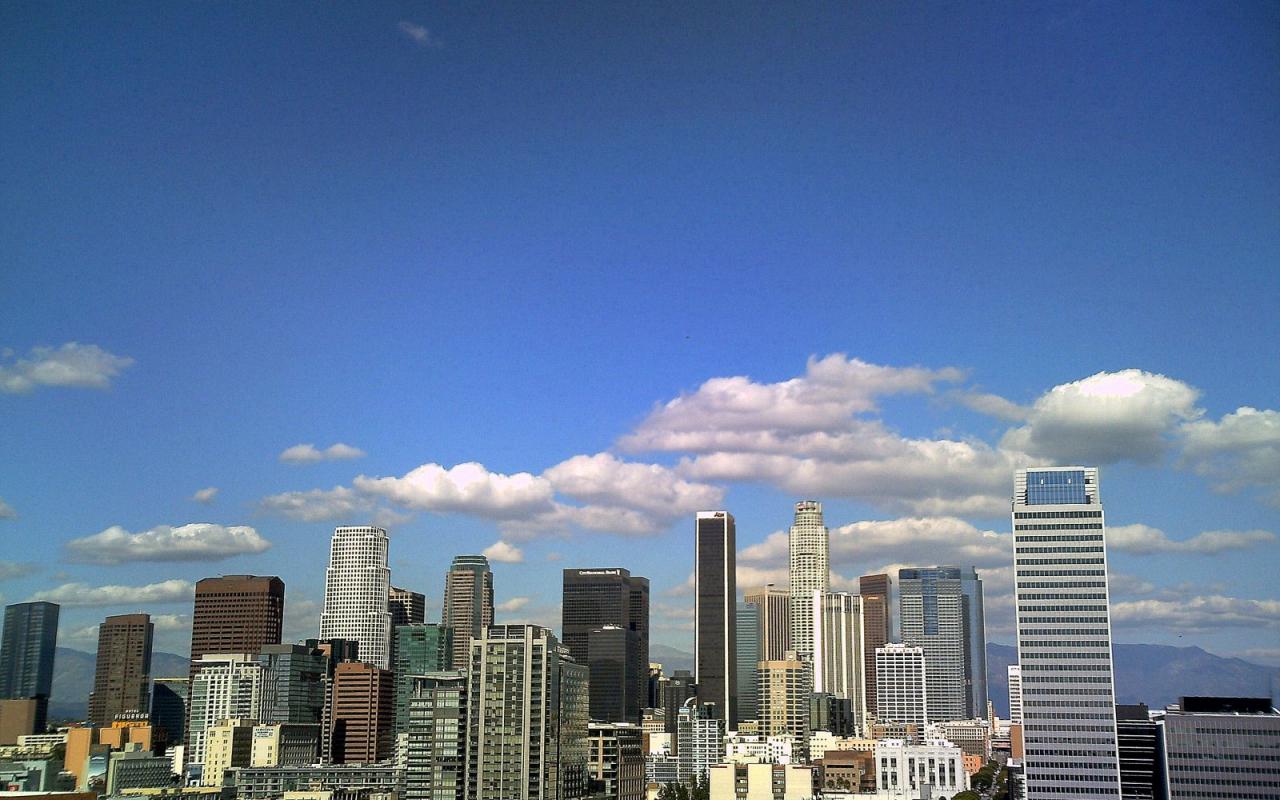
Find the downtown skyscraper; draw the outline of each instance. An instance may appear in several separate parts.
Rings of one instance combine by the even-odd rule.
[[[149,713],[150,679],[154,626],[148,614],[127,614],[107,617],[99,627],[94,687],[89,699],[88,722],[95,727],[110,727],[117,714],[132,712]]]
[[[36,699],[34,730],[43,731],[46,721],[48,701],[51,694],[60,605],[48,602],[31,602],[6,605],[2,638],[0,642],[0,700],[17,699]]]
[[[453,629],[453,654],[451,662],[451,669],[466,669],[470,662],[470,644],[472,639],[480,636],[484,628],[494,623],[493,577],[487,558],[483,555],[458,555],[453,559],[449,570],[446,574],[441,617],[442,624]]]
[[[705,511],[697,513],[695,523],[695,679],[698,686],[698,703],[715,705],[714,713],[732,729],[737,724],[736,603],[736,528],[733,515],[726,511]]]
[[[1021,469],[1015,475],[1012,518],[1015,548],[1015,589],[1027,800],[1058,800],[1067,797],[1083,800],[1113,800],[1120,792],[1104,517],[1097,468],[1076,467]]]
[[[257,653],[263,646],[280,644],[283,623],[285,584],[276,576],[230,575],[205,578],[196,583],[192,620],[192,633],[190,657],[194,663],[206,654]]]
[[[320,640],[339,639],[358,642],[358,659],[385,670],[390,668],[391,616],[388,607],[390,584],[390,571],[388,567],[388,551],[389,541],[386,530],[376,527],[337,527],[332,540],[329,566],[326,572],[325,602],[320,622]]]
[[[903,643],[922,647],[926,658],[929,682],[929,717],[935,722],[985,716],[986,695],[985,662],[985,640],[981,582],[973,568],[943,566],[931,568],[908,568],[899,571],[899,596]]]
[[[649,620],[649,581],[622,568],[613,568],[563,569],[562,600],[562,630],[563,644],[577,663],[587,665],[590,671],[590,717],[597,721],[638,723],[647,696]]]
[[[821,503],[813,500],[803,500],[796,503],[794,521],[789,532],[789,574],[791,646],[801,660],[812,661],[814,644],[813,592],[829,590],[829,532],[824,523]]]

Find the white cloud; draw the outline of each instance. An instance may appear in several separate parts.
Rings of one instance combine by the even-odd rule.
[[[1107,464],[1127,460],[1142,463],[1156,463],[1166,451],[1182,424],[1194,420],[1204,412],[1195,405],[1201,392],[1183,382],[1161,375],[1133,369],[1116,372],[1101,372],[1078,381],[1057,386],[1036,400],[1027,416],[1027,425],[1008,431],[1000,444],[1003,448],[1060,463]]]
[[[970,409],[984,415],[1008,422],[1017,422],[1026,420],[1031,410],[997,395],[967,390],[955,390],[948,393],[948,397]]]
[[[1220,492],[1236,492],[1248,487],[1262,487],[1267,493],[1264,499],[1272,505],[1280,508],[1280,411],[1242,407],[1226,415],[1218,422],[1207,420],[1193,422],[1182,427],[1183,445],[1180,464],[1191,467],[1198,474],[1211,480],[1215,489]]]
[[[195,492],[191,498],[194,501],[203,504],[209,504],[213,502],[219,492],[218,487],[206,487]]]
[[[110,564],[145,561],[173,562],[178,561],[213,561],[240,555],[262,553],[272,545],[250,526],[225,526],[208,523],[191,523],[176,527],[161,525],[140,533],[131,533],[119,526],[113,526],[93,535],[69,541],[65,545],[70,561],[77,563]]]
[[[191,616],[184,614],[151,614],[151,621],[154,625],[157,632],[164,631],[174,631],[189,630],[191,626]]]
[[[724,490],[719,487],[684,480],[669,468],[659,465],[623,461],[608,453],[599,453],[595,455],[577,455],[546,470],[543,475],[559,493],[586,503],[635,509],[668,522],[701,509],[717,507],[723,502]]]
[[[0,560],[0,580],[9,579],[29,574],[33,571],[33,566],[15,562]]]
[[[83,345],[76,342],[68,342],[59,348],[45,347],[34,347],[26,359],[19,359],[8,365],[0,363],[0,393],[28,393],[42,386],[106,389],[117,374],[134,363],[132,358],[116,356],[95,345]]]
[[[1227,551],[1246,549],[1275,541],[1276,535],[1265,530],[1233,531],[1222,530],[1203,532],[1184,540],[1172,540],[1164,531],[1142,524],[1121,525],[1107,528],[1107,545],[1109,550],[1139,554],[1172,553],[1188,553],[1214,555]]]
[[[467,462],[447,469],[436,463],[423,464],[400,478],[358,476],[354,482],[355,488],[364,493],[383,497],[405,508],[443,513],[460,512],[492,519],[515,519],[552,511],[553,488],[547,479],[524,472],[508,475],[488,471],[481,463]]]
[[[1114,625],[1135,628],[1165,628],[1193,631],[1210,631],[1223,628],[1238,627],[1262,630],[1280,630],[1280,600],[1262,600],[1239,598],[1220,595],[1182,597],[1174,599],[1144,599],[1111,603],[1111,617]]]
[[[500,540],[483,550],[482,554],[492,561],[502,563],[522,563],[524,559],[523,551],[518,547],[512,545],[504,541]]]
[[[443,47],[443,42],[429,31],[426,27],[409,21],[400,21],[397,26],[400,31],[417,44],[425,48],[438,49]]]
[[[336,443],[322,450],[317,448],[311,443],[293,445],[285,450],[278,456],[280,461],[292,464],[305,464],[325,461],[360,459],[367,454],[358,448],[342,443]]]
[[[266,512],[279,514],[306,522],[333,521],[352,521],[367,514],[374,507],[370,499],[347,487],[337,486],[330,490],[293,491],[265,497],[259,503],[259,507]]]
[[[495,605],[495,611],[506,613],[512,613],[520,610],[526,607],[530,601],[530,597],[520,596],[516,596]]]
[[[0,520],[13,519],[17,518],[17,512],[0,497]]]
[[[47,601],[70,607],[87,607],[126,606],[143,607],[149,604],[192,602],[194,595],[194,584],[186,580],[172,579],[141,586],[114,585],[94,586],[82,582],[66,583],[52,589],[37,592],[30,597],[28,601]]]

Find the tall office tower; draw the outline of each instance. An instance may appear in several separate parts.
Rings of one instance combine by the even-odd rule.
[[[919,725],[922,731],[929,720],[927,699],[928,685],[925,653],[922,647],[891,643],[876,649],[876,682],[879,707],[876,715],[877,723],[889,722]]]
[[[696,698],[698,694],[697,685],[692,674],[687,670],[675,670],[671,676],[666,679],[663,694],[663,706],[666,732],[673,735],[677,735],[677,725],[680,709],[692,698]]]
[[[1009,713],[1010,724],[1022,724],[1022,688],[1021,667],[1015,663],[1007,666],[1007,678]]]
[[[965,699],[968,718],[979,718],[986,715],[988,699],[986,664],[985,618],[983,599],[983,586],[975,568],[961,569],[960,582],[964,603],[966,634],[964,662],[965,666]]]
[[[877,710],[875,679],[875,651],[892,640],[892,630],[890,595],[890,580],[888,574],[875,574],[860,577],[859,586],[864,622],[864,645],[866,685],[866,707],[869,714],[874,715]]]
[[[446,577],[442,610],[442,624],[454,630],[453,657],[451,667],[455,669],[467,669],[470,659],[470,644],[473,639],[480,636],[484,628],[494,624],[493,577],[487,558],[482,555],[459,555],[454,558]]]
[[[744,602],[758,606],[760,619],[761,660],[779,660],[785,657],[786,652],[793,650],[791,645],[790,616],[790,594],[787,590],[775,588],[773,584],[769,584],[762,588],[744,592]]]
[[[760,607],[752,603],[742,602],[737,604],[736,617],[737,646],[736,653],[738,708],[739,720],[758,720],[758,665],[764,658],[761,652],[760,619]]]
[[[229,575],[202,579],[196,583],[192,624],[191,657],[193,664],[206,654],[257,653],[262,646],[280,644],[283,620],[285,585],[278,576]]]
[[[791,647],[802,661],[811,661],[813,656],[813,615],[812,592],[829,590],[829,532],[824,523],[821,503],[812,499],[796,502],[794,521],[789,532],[789,559],[791,627]]]
[[[649,581],[620,568],[563,569],[562,616],[563,643],[577,663],[588,665],[591,671],[590,689],[591,718],[598,721],[638,723],[647,692],[649,612]],[[602,660],[600,665],[588,646],[589,639]]]
[[[421,624],[425,623],[425,595],[411,590],[390,586],[388,598],[388,610],[391,615],[391,621],[393,628],[400,625]]]
[[[936,567],[920,569],[900,569],[899,574],[899,601],[903,643],[924,648],[928,680],[929,718],[933,721],[968,719],[981,714],[966,707],[967,670],[965,660],[968,638],[967,605],[961,579],[962,571],[956,567]]]
[[[150,720],[152,725],[159,733],[160,740],[167,746],[180,745],[184,741],[190,691],[190,678],[185,677],[158,677],[153,680],[150,707]]]
[[[345,764],[364,764],[380,762],[392,756],[394,751],[393,720],[394,689],[391,672],[365,662],[346,662],[336,665],[333,689],[333,721],[332,748],[335,762]]]
[[[257,720],[261,715],[264,666],[253,654],[234,653],[230,654],[204,654],[195,665],[190,690],[190,714],[187,729],[187,748],[186,757],[190,779],[201,779],[205,762],[206,742],[208,731],[221,720],[234,719]]]
[[[470,779],[468,795],[471,800],[546,800],[584,797],[587,789],[588,733],[588,668],[574,662],[550,630],[534,625],[492,625],[472,641],[468,696],[468,760]]]
[[[1269,698],[1207,697],[1182,697],[1178,706],[1168,706],[1160,721],[1169,800],[1190,800],[1194,798],[1280,798],[1280,775],[1275,760],[1280,750],[1280,716]]]
[[[592,722],[588,726],[589,738],[588,778],[592,783],[592,789],[599,792],[599,797],[621,800],[642,800],[645,796],[645,760],[643,743],[644,737],[640,726],[628,723]]]
[[[325,682],[327,675],[327,656],[319,650],[305,645],[263,645],[256,658],[263,666],[261,711],[257,721],[266,724],[297,724],[320,725],[322,721],[325,696]]]
[[[389,542],[386,529],[371,527],[336,527],[332,542],[329,566],[326,572],[325,603],[320,622],[320,638],[358,641],[360,660],[384,670],[388,669],[391,631],[391,615],[388,609],[389,584],[388,551]]]
[[[3,633],[0,639],[0,699],[37,699],[33,729],[42,733],[46,726],[48,699],[51,693],[60,605],[47,602],[31,602],[7,605],[5,609]]]
[[[801,763],[807,762],[809,735],[809,714],[810,698],[813,691],[810,665],[798,659],[793,652],[791,659],[760,662],[759,670],[760,733],[765,736],[792,736],[792,757]]]
[[[718,715],[731,730],[737,726],[736,636],[736,529],[733,516],[725,511],[697,512],[695,527],[695,673],[700,704],[714,704]]]
[[[320,759],[322,763],[329,764],[333,763],[333,696],[334,678],[338,664],[358,660],[358,642],[336,639],[327,640],[313,639],[306,639],[305,646],[321,652],[325,660],[325,693],[322,711]]]
[[[407,735],[403,796],[405,800],[465,800],[467,781],[467,677],[464,672],[456,671],[413,676],[410,680],[405,731]]]
[[[1104,520],[1097,467],[1022,468],[1016,472],[1012,514],[1015,549],[1015,592],[1018,638],[1018,661],[1021,667],[1024,758],[1027,800],[1058,800],[1065,796],[1087,800],[1113,798],[1120,794]],[[1060,757],[1063,750],[1071,751],[1071,759]]]
[[[1120,767],[1121,797],[1125,800],[1165,800],[1162,770],[1160,764],[1160,748],[1157,724],[1150,718],[1149,709],[1145,704],[1116,705],[1118,750]]]
[[[437,624],[406,624],[395,627],[396,659],[394,666],[395,699],[394,716],[396,734],[408,731],[409,715],[409,702],[418,683],[416,679],[420,676],[438,673],[450,669],[453,649],[453,630]]]
[[[94,727],[110,727],[117,714],[128,712],[149,712],[150,674],[154,625],[147,614],[110,615],[99,627],[94,687],[89,699],[89,722]]]
[[[676,751],[678,756],[677,777],[680,783],[690,784],[696,781],[705,781],[708,777],[711,766],[722,762],[725,755],[723,740],[726,730],[725,720],[718,716],[719,710],[712,706],[701,704],[691,697],[679,710],[677,718]]]
[[[866,686],[863,620],[860,595],[842,592],[826,592],[815,590],[811,596],[812,615],[814,622],[813,691],[825,693],[850,701],[851,712],[860,731],[864,725]]]

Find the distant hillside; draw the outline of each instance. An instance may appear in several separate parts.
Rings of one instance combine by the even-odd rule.
[[[83,720],[87,713],[88,698],[93,688],[96,657],[94,653],[59,647],[55,653],[54,671],[52,695],[50,702],[50,718],[54,720]],[[188,658],[171,653],[154,652],[152,662],[152,677],[185,676],[188,670]]]
[[[1225,658],[1211,654],[1198,647],[1180,647],[1140,644],[1114,644],[1117,702],[1124,704],[1142,702],[1154,709],[1178,702],[1180,696],[1202,695],[1272,697],[1273,687],[1280,687],[1280,668],[1258,665],[1235,658]],[[999,715],[1007,718],[1008,708],[1007,666],[1017,661],[1016,647],[988,642],[988,694]]]
[[[649,649],[649,660],[663,665],[664,674],[671,675],[677,670],[687,670],[691,672],[694,670],[694,655],[666,645],[651,643]]]

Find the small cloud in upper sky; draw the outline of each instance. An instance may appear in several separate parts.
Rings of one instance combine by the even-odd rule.
[[[0,354],[0,392],[14,394],[29,393],[42,386],[106,389],[117,374],[134,363],[133,358],[117,356],[95,345],[83,345],[76,342],[69,342],[58,348],[43,346],[32,348],[27,357],[8,364],[2,362],[12,359],[12,351],[7,350]]]
[[[522,563],[524,559],[523,551],[518,547],[512,545],[504,541],[499,540],[483,551],[483,555],[494,562],[507,563]]]
[[[13,519],[17,518],[17,512],[0,497],[0,520]]]
[[[438,49],[443,47],[443,42],[429,31],[426,27],[409,21],[399,21],[398,27],[401,32],[420,46],[425,48]]]
[[[218,487],[206,487],[195,492],[191,498],[194,501],[203,504],[208,504],[213,502],[219,491]]]
[[[292,446],[284,450],[279,456],[280,461],[292,464],[304,464],[324,461],[357,459],[363,457],[367,454],[358,448],[342,443],[336,443],[323,450],[316,448],[314,444],[306,443]]]

